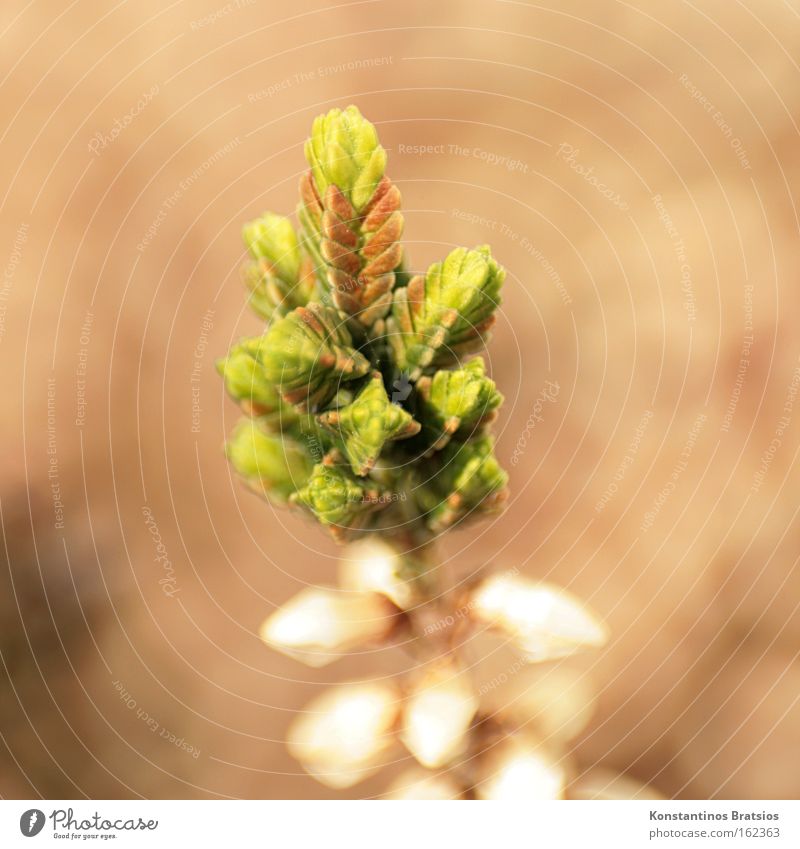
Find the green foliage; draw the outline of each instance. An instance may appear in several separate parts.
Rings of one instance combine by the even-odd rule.
[[[426,537],[478,514],[498,509],[503,502],[507,477],[497,462],[488,429],[502,400],[480,357],[469,360],[487,341],[505,274],[486,247],[456,249],[424,275],[410,275],[403,270],[401,197],[398,189],[385,174],[386,155],[374,127],[352,106],[316,118],[305,151],[310,168],[300,183],[299,238],[288,219],[268,212],[245,227],[243,235],[251,258],[245,272],[252,309],[269,323],[263,335],[238,342],[218,365],[228,392],[252,418],[237,425],[226,449],[233,466],[251,487],[280,503],[289,502],[309,512],[339,539],[377,529]]]
[[[477,435],[495,418],[496,412],[504,397],[496,390],[495,383],[485,375],[485,365],[481,357],[474,357],[463,369],[437,371],[432,377],[426,375],[417,382],[418,416],[433,449],[442,449],[453,436],[465,438]]]
[[[227,456],[236,471],[243,477],[250,487],[282,504],[300,487],[304,486],[311,473],[313,464],[303,446],[291,438],[264,433],[256,420],[242,420],[238,424],[226,446]]]
[[[332,410],[318,415],[318,421],[336,435],[343,445],[345,454],[355,474],[364,476],[372,469],[386,443],[393,440],[407,438],[419,432],[420,426],[405,409],[390,402],[380,373],[375,373],[370,381],[364,385],[352,403],[337,410]]]
[[[329,527],[337,538],[341,539],[349,532],[362,526],[373,511],[387,503],[373,483],[365,479],[355,477],[346,468],[327,460],[315,466],[305,486],[291,495],[291,501],[304,506],[324,525]]]
[[[274,314],[281,315],[296,307],[307,305],[315,288],[311,263],[303,257],[294,228],[288,218],[268,212],[261,217],[247,224],[243,229],[243,237],[251,258],[245,267],[244,280],[250,292],[250,305],[258,315],[268,321]]]
[[[431,365],[447,365],[457,361],[460,356],[480,350],[494,321],[494,312],[499,303],[499,292],[506,273],[492,258],[487,245],[472,250],[459,248],[451,252],[443,262],[432,264],[425,276],[415,276],[406,287],[395,290],[390,319],[386,321],[389,341],[397,368],[415,381]]]
[[[285,401],[307,408],[316,408],[332,400],[342,383],[362,377],[370,371],[370,364],[366,357],[352,347],[352,338],[343,320],[333,308],[312,302],[306,307],[298,307],[286,316],[274,322],[266,333],[262,360],[266,379],[275,385]]]
[[[241,404],[244,409],[253,415],[260,417],[274,428],[282,430],[290,426],[298,420],[298,413],[294,407],[283,402],[275,384],[267,379],[262,356],[264,349],[264,336],[243,340],[232,348],[227,357],[219,359],[216,364],[218,370],[223,377],[226,388],[232,398]]]
[[[462,443],[450,442],[438,457],[440,468],[424,497],[429,506],[426,522],[431,530],[440,531],[468,517],[478,508],[487,513],[499,509],[506,497],[507,473],[501,468],[493,453],[493,439],[487,436]]]
[[[324,299],[368,329],[389,311],[397,271],[402,263],[402,247],[400,243],[403,227],[400,192],[384,173],[387,155],[379,143],[374,126],[364,119],[355,106],[343,110],[335,109],[315,120],[311,136],[304,149],[311,169],[301,181],[301,202],[299,214],[303,235],[303,244],[318,274]]]
[[[320,115],[314,120],[310,139],[305,143],[305,154],[319,195],[323,198],[329,186],[335,186],[342,192],[357,212],[361,212],[369,203],[384,173],[386,165],[386,152],[380,144],[375,127],[363,117],[357,107],[351,105],[344,110],[334,109],[325,115]]]

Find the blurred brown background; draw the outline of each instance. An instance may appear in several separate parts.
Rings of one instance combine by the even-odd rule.
[[[341,797],[303,775],[282,744],[289,718],[326,682],[400,669],[403,658],[387,650],[311,671],[262,647],[255,632],[265,615],[306,583],[331,580],[336,549],[316,527],[262,504],[233,480],[219,448],[236,415],[212,366],[236,337],[258,331],[239,282],[241,223],[267,209],[293,211],[309,123],[321,111],[354,102],[377,124],[403,197],[412,267],[423,268],[457,244],[489,243],[510,274],[489,359],[505,398],[497,452],[511,472],[511,506],[499,519],[453,535],[445,550],[454,575],[491,560],[561,583],[586,600],[612,625],[613,641],[592,663],[599,709],[572,752],[581,770],[602,763],[682,797],[797,797],[800,792],[798,448],[800,444],[797,187],[800,176],[800,5],[776,0],[485,2],[270,3],[260,0],[113,3],[4,0],[0,14],[1,323],[3,467],[0,489],[5,565],[0,580],[0,795],[29,797]],[[383,775],[349,791],[352,796],[380,794]],[[177,740],[163,739],[129,706],[131,701]],[[555,400],[536,406],[547,380],[559,383]]]

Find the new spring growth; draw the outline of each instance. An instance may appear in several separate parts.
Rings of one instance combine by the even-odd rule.
[[[495,456],[491,429],[503,401],[479,353],[489,338],[505,275],[488,247],[458,248],[420,274],[403,269],[401,193],[386,173],[387,158],[374,126],[352,106],[317,117],[304,149],[309,169],[300,181],[299,229],[287,218],[269,211],[245,226],[243,234],[249,258],[243,274],[251,308],[266,324],[261,334],[238,341],[217,365],[227,390],[244,414],[225,447],[229,460],[248,487],[277,505],[298,509],[347,544],[334,586],[307,587],[269,615],[258,636],[272,648],[315,668],[329,664],[348,652],[371,652],[396,642],[413,648],[415,673],[401,679],[358,682],[330,688],[300,712],[287,731],[288,748],[310,774],[331,788],[351,787],[406,751],[420,764],[396,778],[391,798],[554,798],[563,795],[567,777],[561,758],[536,733],[558,741],[583,729],[590,709],[583,688],[539,685],[531,692],[523,668],[604,644],[606,628],[575,599],[557,588],[510,573],[487,574],[448,594],[429,552],[436,535],[503,507],[508,477]],[[519,667],[501,671],[482,686],[470,657],[461,657],[461,643],[486,635],[517,647]]]
[[[502,400],[477,353],[487,341],[505,274],[486,247],[456,249],[421,275],[403,273],[401,197],[386,173],[387,156],[374,127],[353,105],[316,118],[304,150],[309,167],[300,184],[299,233],[289,219],[270,211],[244,226],[243,237],[250,258],[244,273],[251,308],[267,323],[262,335],[239,341],[218,365],[228,391],[249,419],[235,430],[227,449],[233,465],[251,487],[277,503],[300,507],[342,541],[380,529],[402,528],[422,541],[455,524],[498,510],[504,502],[507,477],[496,460],[488,431]]]

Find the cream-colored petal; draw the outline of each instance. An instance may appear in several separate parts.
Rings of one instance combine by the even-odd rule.
[[[376,539],[364,539],[346,546],[342,554],[339,571],[339,583],[342,588],[357,591],[378,593],[387,597],[398,607],[405,610],[418,603],[419,599],[413,575],[409,571],[403,559],[393,547]]]
[[[422,766],[437,768],[445,764],[462,751],[466,742],[466,736],[478,707],[478,699],[470,679],[464,672],[450,664],[436,667],[424,674],[411,690],[405,710],[401,740]]]
[[[387,599],[375,593],[353,592],[314,587],[302,591],[273,613],[261,626],[260,636],[269,646],[310,666],[318,667],[326,665],[350,650],[386,639],[396,625],[398,611]]]
[[[551,584],[536,582],[515,574],[500,573],[484,579],[472,591],[468,604],[473,620],[501,631],[525,652],[530,661],[545,661],[564,656],[582,648],[599,647],[606,643],[608,636],[607,628],[576,598],[562,589]]]
[[[287,737],[287,745],[290,752],[315,779],[330,787],[343,788],[354,785],[381,767],[395,740],[394,730],[401,706],[400,697],[395,688],[389,684],[377,682],[362,682],[332,687],[307,705],[304,712],[290,726]]]
[[[563,798],[566,782],[565,769],[547,747],[527,735],[518,734],[506,739],[488,752],[481,766],[482,779],[476,786],[475,791],[478,798],[488,800],[513,801],[531,801]]]

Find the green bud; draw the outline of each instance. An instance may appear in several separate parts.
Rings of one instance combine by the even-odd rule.
[[[451,371],[437,371],[433,377],[422,377],[417,384],[418,415],[424,429],[425,434],[433,449],[440,450],[455,436],[466,438],[473,436],[493,420],[503,399],[502,395],[496,391],[495,383],[485,375],[485,366],[482,358],[476,357],[468,362],[464,368]]]
[[[481,359],[465,360],[487,341],[505,274],[486,247],[455,250],[421,276],[406,272],[401,242],[403,226],[400,191],[385,174],[386,156],[374,126],[352,105],[317,117],[304,150],[310,167],[300,181],[299,231],[286,218],[269,212],[244,227],[243,236],[251,258],[245,274],[253,308],[271,323],[264,336],[239,342],[218,365],[228,391],[252,417],[250,423],[238,426],[226,448],[233,464],[255,489],[303,506],[339,537],[350,531],[373,531],[420,543],[473,513],[495,508],[503,501],[506,476],[494,457],[486,431],[502,400]],[[392,444],[411,437],[408,447]]]
[[[294,408],[283,402],[274,384],[267,379],[262,359],[264,347],[264,336],[243,340],[232,348],[228,356],[217,361],[216,366],[224,380],[226,388],[233,399],[240,403],[247,413],[261,418],[264,424],[273,429],[284,429],[296,423],[298,415]]]
[[[253,258],[267,260],[277,275],[288,281],[296,280],[300,271],[301,257],[296,235],[293,226],[288,218],[267,211],[259,218],[246,224],[243,229],[243,239]]]
[[[307,307],[300,307],[274,323],[266,333],[263,360],[267,379],[277,386],[285,401],[307,408],[314,408],[324,405],[336,395],[341,383],[362,377],[370,371],[369,361],[352,347],[352,337],[335,309],[311,302]]]
[[[487,245],[472,250],[457,248],[444,261],[431,266],[424,278],[420,276],[413,278],[406,287],[395,289],[391,315],[386,322],[389,343],[392,348],[397,368],[414,380],[429,366],[450,364],[462,355],[474,352],[483,346],[494,321],[494,312],[499,304],[499,292],[506,273],[493,259]]]
[[[383,505],[380,492],[371,481],[356,478],[345,468],[326,459],[324,462],[316,464],[305,486],[297,491],[291,498],[292,503],[303,504],[324,525],[329,527],[336,537],[340,538],[348,531],[361,527],[376,508]]]
[[[430,503],[425,505],[428,509],[427,524],[432,531],[439,531],[478,512],[485,513],[496,511],[502,504],[507,496],[506,486],[508,478],[507,474],[500,466],[493,453],[493,440],[487,436],[466,443],[450,442],[439,456],[441,464],[440,470],[433,481],[432,491],[425,494]]]
[[[351,105],[344,110],[334,109],[314,120],[310,139],[306,142],[305,153],[320,198],[324,198],[329,185],[337,186],[359,214],[367,204],[384,174],[386,163],[386,152],[379,143],[376,128],[363,117],[356,106]]]
[[[339,409],[323,413],[318,416],[318,421],[338,437],[353,471],[360,476],[366,475],[375,464],[386,442],[409,437],[419,432],[420,426],[407,411],[389,400],[380,373],[374,373],[371,380],[362,388],[352,403]]]
[[[304,306],[308,301],[313,290],[314,282],[310,264],[303,260],[295,231],[288,218],[268,212],[244,226],[243,239],[253,259],[245,266],[244,281],[251,293],[250,304],[256,313],[268,320],[276,313],[281,315],[298,306]]]
[[[285,503],[291,494],[306,483],[312,470],[313,463],[301,445],[284,435],[276,436],[265,433],[254,420],[242,420],[236,427],[230,439],[226,444],[226,454],[231,463],[252,489],[281,504]]]
[[[323,303],[334,305],[367,329],[384,317],[390,308],[396,270],[402,263],[402,247],[400,243],[403,227],[400,192],[385,174],[386,153],[379,143],[374,126],[364,119],[356,107],[352,106],[344,111],[336,109],[316,119],[306,147],[306,155],[311,169],[300,181],[301,204],[297,212],[301,223],[303,244],[315,267]]]

